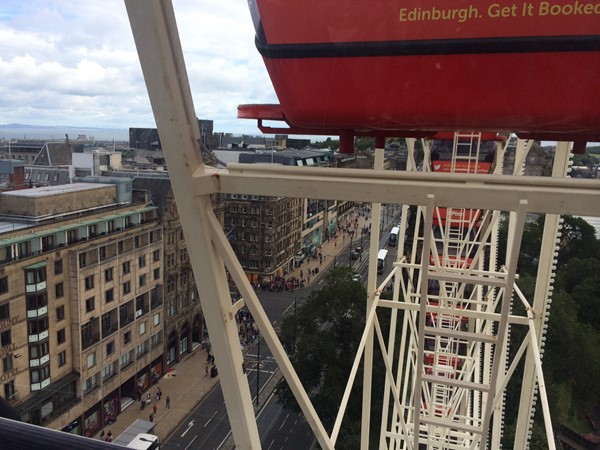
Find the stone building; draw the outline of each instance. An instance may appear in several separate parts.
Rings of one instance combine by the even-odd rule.
[[[293,267],[293,257],[300,249],[304,199],[270,196],[257,196],[237,194],[226,195],[224,209],[224,228],[230,242],[246,274],[251,282],[271,281],[274,277],[285,276]]]
[[[156,219],[156,207],[145,202],[133,202],[130,189],[119,190],[117,184],[74,183],[74,184],[4,192],[0,196],[0,315],[1,395],[15,408],[24,421],[87,436],[91,436],[119,413],[125,405],[135,399],[138,388],[144,388],[164,372],[163,293],[163,238],[161,226]]]

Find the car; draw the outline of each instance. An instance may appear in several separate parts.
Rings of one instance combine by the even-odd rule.
[[[352,281],[356,281],[359,282],[361,281],[361,275],[358,273],[354,273],[352,277]]]

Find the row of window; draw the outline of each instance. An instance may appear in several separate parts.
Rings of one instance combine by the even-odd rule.
[[[146,340],[138,345],[133,349],[121,355],[118,361],[114,361],[103,367],[101,371],[97,372],[85,380],[83,387],[84,395],[88,394],[100,386],[101,381],[106,381],[118,374],[119,369],[122,370],[130,366],[137,359],[143,356],[151,349],[162,343],[162,331],[160,331],[151,336],[150,340]],[[96,364],[96,354],[92,352],[87,358],[88,368],[93,368]]]
[[[79,253],[79,267],[81,268],[85,267],[89,264],[96,263],[97,259],[93,257],[95,256],[94,251],[89,252]],[[146,267],[147,260],[146,255],[142,255],[138,257],[138,267],[141,268]],[[106,259],[107,255],[106,250],[107,246],[99,247],[100,259],[101,261]],[[152,252],[152,261],[156,262],[160,261],[160,249],[157,249]],[[127,261],[123,263],[123,274],[129,273],[131,269],[131,261]],[[124,241],[120,241],[120,243]]]
[[[95,296],[85,299],[86,313],[91,312],[95,310],[96,306]],[[104,295],[104,299],[105,303],[109,303],[114,301],[115,297],[114,292],[114,288],[110,288],[105,290]],[[131,293],[132,291],[131,281],[128,280],[122,283],[122,295],[125,296]],[[147,274],[141,274],[138,279],[138,283],[141,288],[147,285]],[[160,280],[160,269],[158,268],[153,271],[153,280]]]

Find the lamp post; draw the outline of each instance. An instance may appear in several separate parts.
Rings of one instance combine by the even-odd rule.
[[[298,297],[294,296],[294,336],[293,349],[293,353],[294,355],[296,350],[297,330],[297,314],[296,316],[297,310],[297,298]]]
[[[258,407],[259,403],[259,399],[260,381],[260,341],[261,337],[260,335],[260,331],[258,332],[257,359],[257,374],[256,395],[256,404]]]

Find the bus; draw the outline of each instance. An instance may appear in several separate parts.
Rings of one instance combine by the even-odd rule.
[[[388,238],[388,245],[391,247],[396,247],[398,242],[398,238],[399,232],[400,231],[399,227],[395,226],[396,227],[393,227]]]
[[[140,450],[151,450],[158,449],[160,445],[159,439],[156,435],[152,434],[157,423],[141,419],[136,419],[133,423],[116,438],[113,443],[121,446]]]
[[[382,249],[378,251],[377,264],[377,272],[378,274],[382,274],[385,269],[386,263],[386,259],[388,252],[388,250]]]
[[[142,450],[155,450],[160,448],[159,438],[155,435],[144,433],[139,433],[128,445],[127,443],[127,448]]]

